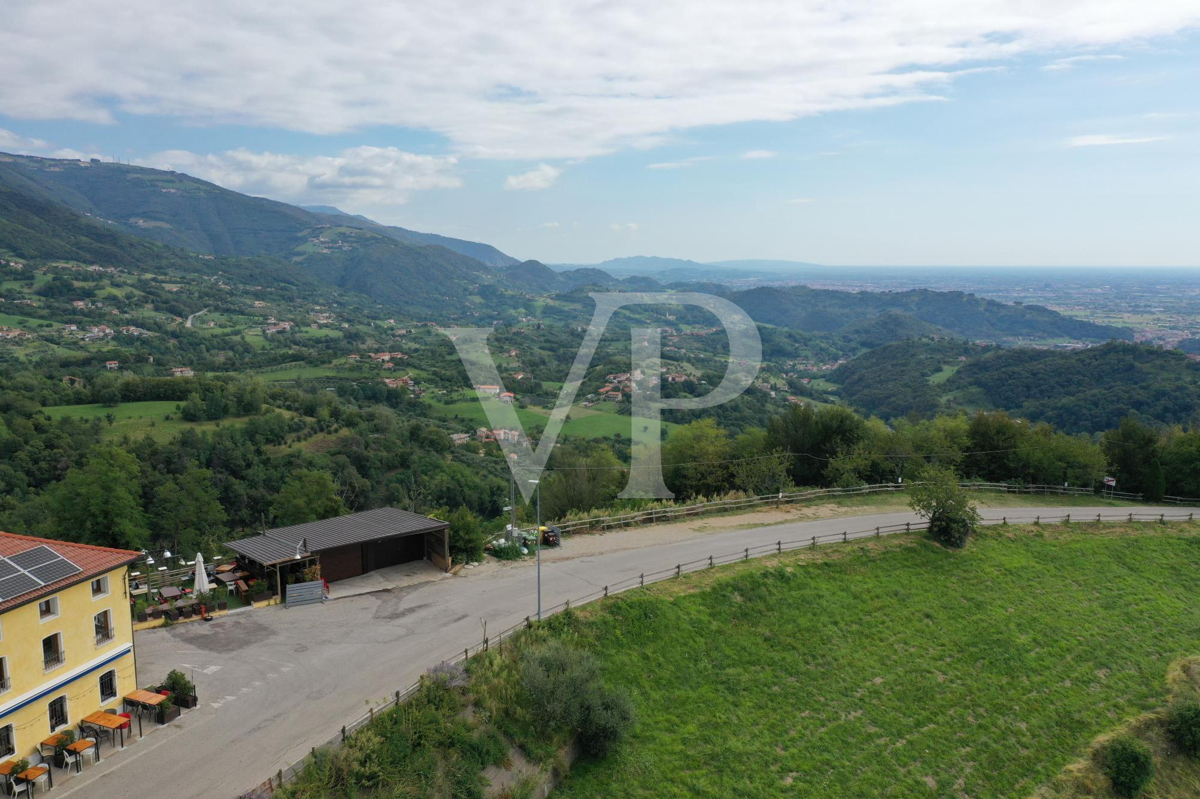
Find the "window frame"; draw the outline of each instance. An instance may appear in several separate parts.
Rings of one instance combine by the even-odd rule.
[[[4,730],[8,730],[8,736],[10,751],[4,752],[2,747],[0,747],[0,759],[11,758],[15,756],[17,749],[16,729],[14,724],[10,722],[4,725],[0,725],[0,733]],[[3,736],[0,736],[1,741]]]
[[[58,729],[71,726],[70,717],[69,700],[67,694],[64,693],[52,699],[47,704],[47,719],[51,734],[55,733]],[[53,725],[53,719],[50,712],[51,707],[61,700],[63,708],[63,723],[57,726]]]
[[[45,674],[64,666],[66,662],[65,657],[65,650],[63,646],[63,640],[61,631],[57,631],[47,636],[44,636],[42,640],[42,655]],[[51,638],[56,638],[56,647],[59,657],[59,662],[53,666],[47,667],[45,664],[46,659],[44,642]]]
[[[98,686],[101,704],[114,700],[119,696],[117,676],[115,669],[111,669],[99,675]],[[106,677],[111,677],[112,681],[112,691],[111,695],[105,695],[104,690],[104,681]]]
[[[45,623],[59,617],[60,613],[60,606],[57,596],[51,596],[39,601],[38,608],[40,622]],[[52,609],[51,612],[45,615],[42,614],[42,605],[49,604]]]
[[[0,656],[0,696],[11,690],[11,674],[8,665],[7,656]]]
[[[96,632],[95,645],[97,648],[106,646],[114,641],[116,637],[115,617],[110,607],[95,613],[93,618],[94,624],[94,632]],[[98,621],[100,617],[107,615],[107,629],[109,633],[108,638],[101,640],[99,637],[98,630],[99,626]]]
[[[103,575],[91,581],[90,585],[92,593],[92,597],[93,601],[97,601],[110,595],[110,583],[108,575]],[[94,589],[97,583],[101,583],[102,590],[98,592]]]

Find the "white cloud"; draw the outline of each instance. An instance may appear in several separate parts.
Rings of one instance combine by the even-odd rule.
[[[1116,54],[1088,54],[1057,59],[1041,67],[1043,71],[1060,71],[1069,70],[1082,63],[1102,61],[1117,61],[1124,60],[1124,56]]]
[[[1070,138],[1065,143],[1069,147],[1107,146],[1158,142],[1171,138],[1166,136],[1126,136],[1107,134],[1095,134],[1078,136]]]
[[[667,170],[687,168],[703,162],[713,160],[713,156],[694,156],[677,161],[656,163],[648,164],[646,168],[654,170]]]
[[[470,156],[534,160],[583,157],[659,142],[692,128],[752,121],[780,121],[845,109],[870,108],[928,99],[963,72],[1015,58],[1095,50],[1175,33],[1200,22],[1200,6],[1191,0],[1138,3],[1092,0],[1032,3],[1027,0],[867,0],[774,2],[770,0],[673,0],[564,4],[549,0],[446,0],[436,3],[361,0],[353,14],[340,13],[323,0],[247,4],[241,0],[181,0],[166,6],[157,0],[7,0],[0,37],[0,107],[9,118],[112,122],[122,115],[160,115],[198,124],[235,124],[327,134],[393,126],[433,131],[447,136],[456,151]]]
[[[199,154],[181,150],[163,151],[140,161],[146,166],[183,172],[240,192],[294,202],[338,204],[354,207],[404,204],[416,191],[440,188],[457,188],[463,183],[455,173],[456,157],[412,154],[395,148],[362,146],[345,150],[335,156],[302,156],[240,149],[210,154]]]
[[[25,137],[0,127],[0,151],[24,155],[43,154],[51,145],[43,140]]]
[[[562,173],[561,169],[542,163],[532,170],[521,174],[508,176],[505,181],[504,189],[509,190],[523,190],[534,191],[547,189],[554,184],[557,179]]]
[[[540,224],[539,227],[546,229],[556,229],[560,227],[560,222],[546,222]]]
[[[611,223],[610,228],[614,231],[619,231],[617,232],[627,231],[632,232],[637,231],[640,227],[638,223],[630,222],[625,223]]]
[[[744,153],[739,157],[743,160],[762,160],[775,158],[778,154],[777,152],[768,150],[760,150],[751,150]]]

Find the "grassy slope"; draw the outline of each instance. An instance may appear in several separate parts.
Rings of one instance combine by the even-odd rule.
[[[183,403],[172,401],[147,401],[124,403],[110,408],[100,404],[52,406],[41,409],[50,418],[70,417],[87,421],[97,417],[104,420],[109,412],[114,415],[114,423],[103,425],[104,439],[117,439],[127,434],[132,439],[139,439],[147,435],[160,442],[166,442],[185,429],[191,428],[197,430],[213,429],[222,424],[234,424],[245,421],[248,417],[230,417],[218,422],[188,422],[180,419],[178,409]],[[169,414],[174,418],[168,421],[164,418]]]
[[[1164,700],[1164,673],[1172,660],[1200,649],[1200,608],[1191,600],[1200,559],[1200,526],[1136,527],[996,528],[981,534],[965,552],[950,553],[924,541],[896,540],[783,556],[772,569],[757,562],[676,581],[588,610],[582,637],[603,659],[608,677],[632,689],[640,718],[634,738],[617,759],[601,764],[580,763],[559,797],[971,796],[975,799],[1029,795],[1084,752],[1093,737]]]

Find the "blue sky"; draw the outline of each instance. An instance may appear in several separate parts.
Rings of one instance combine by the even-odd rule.
[[[487,241],[517,257],[579,264],[638,253],[697,259],[774,258],[837,264],[1200,265],[1200,51],[1200,11],[1183,4],[1123,11],[1105,3],[1067,0],[1042,19],[1015,2],[898,1],[885,15],[864,1],[839,16],[811,4],[685,4],[672,29],[637,4],[599,17],[539,3],[464,4],[456,15],[367,2],[364,23],[330,21],[315,3],[300,2],[286,20],[236,12],[236,3],[184,4],[173,16],[123,3],[131,18],[113,22],[86,2],[17,3],[13,26],[0,33],[0,150],[62,156],[95,155],[185,171],[238,190],[302,204],[329,204],[410,228]],[[65,63],[42,57],[66,49],[79,55]],[[64,14],[79,22],[68,31],[54,22]]]

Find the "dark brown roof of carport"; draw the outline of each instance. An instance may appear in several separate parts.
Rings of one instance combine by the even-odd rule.
[[[263,565],[269,565],[295,559],[298,551],[302,557],[328,549],[358,543],[366,543],[396,537],[444,530],[449,526],[446,522],[395,508],[388,507],[297,525],[269,530],[260,535],[226,543],[231,549]]]

